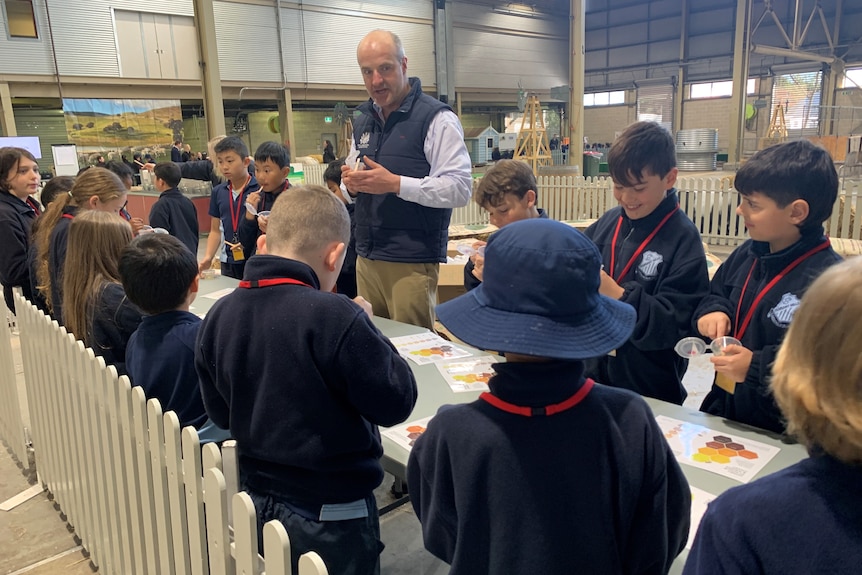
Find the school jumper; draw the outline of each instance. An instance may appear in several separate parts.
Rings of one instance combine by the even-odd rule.
[[[153,227],[161,227],[180,240],[197,257],[199,241],[199,227],[196,209],[192,201],[188,198],[177,188],[172,188],[161,193],[158,199],[152,207],[149,216],[149,225]]]
[[[747,485],[732,488],[711,503],[705,513],[683,571],[684,575],[741,575],[764,574],[801,575],[857,575],[862,569],[862,466],[846,464],[828,455],[815,455],[810,458]]]
[[[842,260],[831,248],[821,226],[813,226],[802,230],[801,239],[789,247],[776,253],[770,253],[768,243],[749,240],[737,248],[717,271],[710,285],[710,293],[698,306],[694,315],[694,323],[704,315],[718,311],[725,313],[731,320],[731,335],[740,340],[742,345],[753,352],[752,361],[744,381],[736,387],[733,395],[714,385],[701,406],[702,411],[779,433],[785,430],[783,418],[769,389],[771,366],[777,355],[778,347],[807,288],[825,269]],[[765,293],[756,307],[751,306],[760,293],[783,271],[795,262],[795,267],[787,272]]]
[[[262,234],[256,217],[250,220],[245,217],[244,212],[239,224],[239,239],[247,252],[249,257],[257,252],[257,239]],[[289,181],[285,181],[279,190],[270,192],[266,192],[259,188],[260,198],[257,209],[258,212],[267,211],[271,211],[276,199],[282,193],[290,187]]]
[[[241,287],[218,301],[204,319],[198,339],[195,362],[206,412],[217,426],[229,428],[238,445],[240,474],[243,486],[251,494],[259,513],[259,530],[264,521],[277,517],[286,522],[294,562],[309,549],[319,549],[331,573],[372,573],[363,569],[377,563],[381,546],[373,490],[382,482],[383,474],[379,459],[383,452],[377,425],[391,426],[404,421],[411,413],[418,393],[411,369],[360,308],[344,296],[320,291],[317,276],[307,264],[272,255],[257,255],[249,260]],[[366,542],[356,551],[355,539],[341,541],[340,531],[351,527]],[[326,521],[328,512],[336,508],[339,517],[344,517],[346,504],[358,506],[347,520]],[[307,531],[309,525],[333,536],[332,547]],[[288,283],[265,285],[269,279]]]
[[[140,323],[142,318],[142,312],[127,298],[122,285],[108,281],[101,288],[97,295],[93,310],[93,316],[89,340],[87,344],[97,354],[104,358],[106,365],[114,365],[120,375],[126,374],[126,350],[129,339]]]
[[[61,217],[49,235],[48,264],[48,271],[51,281],[50,289],[52,306],[52,316],[59,324],[63,326],[62,311],[62,294],[63,272],[67,249],[69,229],[71,222],[80,209],[74,206],[66,206]]]
[[[500,407],[481,398],[471,403],[441,409],[415,443],[410,454],[407,475],[412,504],[422,525],[425,548],[451,565],[450,575],[517,574],[568,575],[575,573],[616,574],[664,574],[685,544],[689,530],[691,497],[688,484],[644,400],[630,391],[603,386],[584,379],[582,362],[553,361],[546,363],[506,363],[494,365],[495,374],[489,381],[491,399],[510,404]],[[547,416],[542,408],[581,396],[574,405]],[[511,413],[506,409],[519,405],[527,414]]]
[[[202,435],[202,431],[218,431],[205,426],[208,420],[201,395],[197,373],[194,366],[195,343],[201,323],[201,319],[188,311],[172,310],[143,318],[137,329],[130,338],[126,350],[126,367],[133,385],[141,386],[148,398],[158,398],[164,412],[172,410],[176,413],[182,427],[193,426],[199,431],[199,437],[203,440],[211,439],[211,435]],[[227,439],[228,434],[224,432],[214,440]]]
[[[680,339],[691,334],[691,319],[695,308],[709,290],[707,265],[698,229],[679,208],[676,190],[672,189],[652,213],[638,220],[630,220],[621,206],[608,211],[584,233],[595,242],[602,255],[604,269],[626,291],[619,300],[633,306],[637,312],[637,322],[630,340],[610,355],[587,361],[586,374],[598,382],[635,391],[643,395],[682,405],[687,394],[681,381],[688,363],[672,349]]]
[[[477,278],[473,275],[473,271],[475,268],[475,263],[471,260],[469,258],[464,267],[464,286],[467,291],[469,291],[481,285],[482,281]],[[549,217],[547,213],[544,209],[538,208],[538,217],[547,219]]]
[[[31,243],[30,230],[34,221],[41,213],[41,207],[37,201],[29,197],[25,200],[21,200],[17,197],[7,192],[0,192],[0,252],[0,284],[2,284],[4,297],[7,307],[14,312],[13,287],[20,287],[25,298],[32,300],[30,269],[28,265],[28,251]]]
[[[234,243],[242,243],[239,235],[240,231],[240,224],[245,216],[246,209],[245,204],[248,194],[259,190],[259,185],[252,174],[243,191],[233,198],[232,185],[228,180],[213,188],[208,214],[212,217],[220,219],[223,232],[223,241]],[[238,279],[242,279],[245,262],[252,254],[251,246],[243,242],[242,249],[245,258],[238,261],[234,260],[232,250],[223,244],[220,253],[220,260],[222,264],[222,274]]]

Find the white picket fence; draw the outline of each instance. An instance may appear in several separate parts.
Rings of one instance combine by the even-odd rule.
[[[747,239],[742,219],[734,213],[739,201],[739,194],[732,186],[731,177],[679,177],[677,184],[681,207],[697,226],[705,243],[716,245],[738,245]],[[613,197],[611,179],[606,177],[552,176],[540,176],[537,182],[539,190],[539,206],[545,209],[551,218],[561,220],[595,219],[617,204]],[[835,238],[862,239],[862,219],[854,217],[862,210],[862,182],[847,180],[840,192],[831,217],[825,224],[827,234]],[[453,210],[451,224],[485,224],[489,222],[487,212],[471,201],[467,206]],[[480,180],[474,180],[474,190]]]
[[[12,324],[17,320],[7,309],[6,320],[0,328],[0,369],[0,435],[5,441],[14,456],[25,468],[28,464],[27,447],[20,405],[15,367],[11,341]]]
[[[181,428],[175,412],[164,413],[157,399],[147,399],[140,387],[131,387],[128,377],[121,377],[59,325],[18,295],[16,304],[38,479],[51,493],[95,566],[104,574],[217,575],[249,574],[290,575],[290,541],[282,524],[274,520],[266,524],[263,531],[264,560],[259,554],[255,509],[247,493],[237,492],[238,477],[234,452],[227,441],[223,451],[213,444],[201,446],[194,427]],[[4,439],[20,441],[21,430],[6,429],[7,411],[19,405],[11,400],[5,375],[0,390]],[[324,575],[328,572],[318,554],[309,552],[300,558],[298,575]],[[0,343],[3,366],[12,365],[7,329]]]

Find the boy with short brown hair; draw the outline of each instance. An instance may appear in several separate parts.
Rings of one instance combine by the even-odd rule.
[[[537,207],[538,187],[536,179],[529,164],[519,160],[500,160],[483,176],[473,195],[473,201],[489,213],[490,224],[500,228],[515,221],[533,218],[548,218],[547,212]],[[464,269],[464,285],[468,291],[481,284],[485,257],[480,253],[476,253],[471,256]],[[473,247],[477,249],[485,244],[485,242],[474,242]]]

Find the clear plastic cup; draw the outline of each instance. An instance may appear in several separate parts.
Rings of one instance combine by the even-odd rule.
[[[706,351],[706,345],[704,341],[697,337],[686,337],[677,342],[674,348],[675,352],[682,357],[687,359],[703,355]]]
[[[724,348],[730,345],[742,345],[740,341],[734,337],[728,336],[723,336],[713,340],[710,345],[710,349],[711,349],[714,355],[719,356],[723,355]]]
[[[254,206],[246,201],[245,206],[248,212],[254,216],[259,215],[259,214],[255,206]]]
[[[143,225],[139,230],[138,232],[139,236],[140,234],[153,233],[155,229],[151,226],[147,225]]]
[[[152,233],[158,234],[169,235],[169,231],[164,228],[158,227],[154,227],[156,228],[152,228]]]
[[[266,219],[270,216],[271,212],[272,211],[266,210],[265,211],[257,212],[257,217],[261,217],[265,219]]]

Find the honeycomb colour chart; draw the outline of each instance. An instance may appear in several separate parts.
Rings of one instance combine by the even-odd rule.
[[[436,366],[454,393],[488,391],[488,382],[495,373],[492,366],[497,360],[492,356],[478,356],[456,361],[444,362],[438,362]]]
[[[665,416],[659,415],[656,420],[676,458],[679,463],[703,469],[745,483],[750,482],[781,449],[752,440],[736,437],[730,434],[710,429],[706,427]]]
[[[431,332],[425,332],[419,334],[389,338],[391,343],[395,346],[401,356],[419,365],[424,365],[438,361],[455,359],[471,356],[470,352],[454,344]]]
[[[410,451],[415,442],[425,431],[429,422],[433,416],[414,421],[405,423],[382,431],[382,435],[386,436],[399,445]]]

